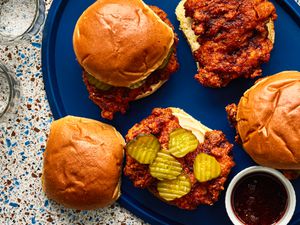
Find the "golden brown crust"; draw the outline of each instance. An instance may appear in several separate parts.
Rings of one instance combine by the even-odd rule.
[[[228,105],[225,108],[227,114],[227,118],[229,121],[232,127],[233,126],[235,129],[236,133],[235,137],[235,141],[239,144],[242,145],[242,142],[238,133],[237,128],[237,123],[236,119],[237,111],[237,105],[233,103]]]
[[[184,169],[185,174],[189,176],[192,186],[191,191],[183,197],[170,201],[166,201],[161,198],[156,188],[156,184],[154,181],[148,188],[154,195],[163,201],[169,204],[174,205],[180,208],[188,210],[192,210],[196,208],[201,204],[212,205],[217,201],[222,190],[224,190],[224,185],[230,172],[232,168],[235,164],[232,157],[231,152],[233,145],[228,142],[225,136],[221,131],[213,130],[205,132],[204,142],[198,146],[198,147],[195,151],[188,154],[183,158],[177,159],[182,165]],[[191,168],[194,162],[195,157],[201,152],[214,156],[221,165],[221,173],[219,177],[210,181],[201,183],[197,181]]]
[[[78,61],[85,70],[99,80],[114,86],[123,87],[127,87],[145,78],[159,67],[167,57],[174,41],[174,34],[171,28],[165,23],[145,4],[140,0],[133,0],[129,1],[121,0],[104,0],[97,1],[86,10],[79,19],[74,30],[73,41],[74,50]]]
[[[300,73],[295,71],[285,71],[265,78],[260,80],[251,88],[245,92],[238,105],[236,118],[237,122],[237,129],[242,141],[244,148],[253,159],[259,164],[279,169],[300,169],[300,152],[299,150],[300,136]]]
[[[93,120],[79,117],[67,116],[52,123],[50,133],[48,138],[46,150],[44,154],[43,181],[43,189],[48,197],[65,206],[71,208],[83,210],[104,207],[114,202],[120,196],[120,178],[123,155],[123,151],[124,141],[122,137],[112,126]]]
[[[268,62],[270,57],[270,53],[273,47],[274,37],[274,27],[273,22],[277,17],[274,5],[267,0],[188,0],[184,3],[186,15],[193,19],[192,28],[194,32],[198,37],[199,48],[193,52],[198,65],[198,73],[194,76],[202,85],[212,87],[225,87],[230,81],[239,77],[252,78],[262,75],[262,71],[260,67],[262,63]]]
[[[89,94],[90,99],[102,109],[101,116],[107,119],[113,119],[114,114],[117,112],[125,113],[131,101],[136,100],[151,94],[157,90],[162,84],[168,80],[170,76],[178,70],[179,66],[176,53],[178,53],[176,49],[178,41],[177,35],[175,35],[172,49],[172,53],[169,60],[167,64],[164,68],[156,70],[146,78],[144,84],[137,88],[133,89],[125,87],[114,87],[106,91],[99,90],[93,85],[89,83],[86,74],[85,70],[83,74],[83,79],[87,87]],[[159,8],[155,6],[149,6],[161,19],[173,29],[174,29],[165,12]]]
[[[231,155],[232,145],[227,140],[224,134],[220,131],[205,131],[203,142],[199,144],[196,150],[188,154],[182,158],[175,158],[179,161],[183,168],[184,173],[188,176],[192,185],[190,192],[180,198],[170,201],[163,201],[167,203],[183,209],[190,210],[195,209],[198,205],[203,204],[211,205],[218,200],[219,194],[224,188],[224,184],[231,169],[235,165]],[[150,116],[146,118],[139,123],[134,125],[128,132],[126,136],[126,142],[130,141],[140,134],[152,134],[157,137],[161,145],[162,149],[168,150],[169,134],[175,129],[181,127],[180,122],[180,118],[176,117],[173,113],[174,108],[168,108],[164,109],[160,108],[155,108]],[[149,165],[144,165],[139,163],[127,154],[126,155],[126,164],[124,170],[124,174],[130,178],[136,187],[149,189],[151,193],[161,199],[157,190],[157,179],[151,176],[149,169]],[[201,183],[197,181],[193,173],[193,165],[195,158],[200,152],[204,152],[213,156],[217,159],[221,166],[221,175],[217,178],[210,181]]]

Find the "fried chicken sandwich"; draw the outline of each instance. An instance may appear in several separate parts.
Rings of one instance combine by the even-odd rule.
[[[73,45],[77,60],[83,69],[83,79],[87,87],[90,99],[102,109],[101,114],[103,118],[112,119],[116,112],[125,113],[130,102],[144,97],[149,95],[158,89],[162,84],[168,80],[171,74],[177,71],[178,65],[176,54],[176,45],[178,41],[176,35],[173,31],[173,26],[167,18],[167,14],[162,10],[154,6],[148,6],[141,0],[102,0],[97,1],[84,11],[78,20],[73,35]]]
[[[198,205],[203,204],[211,205],[218,200],[220,193],[224,188],[224,184],[234,164],[233,158],[231,154],[232,146],[227,140],[224,134],[220,131],[209,129],[182,110],[177,108],[155,108],[150,116],[133,126],[128,132],[126,139],[127,144],[125,148],[126,156],[126,164],[124,169],[124,173],[133,183],[135,187],[142,188],[146,188],[158,198],[167,203],[183,209],[190,210],[197,208]]]
[[[272,51],[275,36],[274,25],[273,21],[277,18],[274,5],[267,0],[181,0],[176,9],[176,13],[177,17],[180,22],[180,28],[184,33],[189,43],[198,67],[198,73],[194,76],[202,85],[217,88],[226,86],[230,81],[239,77],[252,78],[262,75],[261,64],[269,61],[271,49]]]
[[[226,107],[229,120],[235,127],[237,133],[236,140],[240,142],[245,150],[255,162],[261,165],[278,169],[300,171],[300,78],[300,72],[294,71],[285,71],[280,73],[258,80],[255,85],[246,91],[238,104],[231,104]]]
[[[124,147],[125,141],[119,132],[112,126],[95,120],[80,117],[70,116],[66,116],[52,123],[44,154],[42,183],[43,189],[49,199],[53,200],[69,208],[81,210],[88,210],[105,207],[115,202],[120,197],[121,176]]]

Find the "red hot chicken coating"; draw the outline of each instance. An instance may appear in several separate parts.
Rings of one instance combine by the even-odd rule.
[[[105,91],[98,89],[93,85],[88,82],[87,77],[87,73],[85,70],[83,73],[83,79],[87,87],[89,94],[89,98],[97,105],[102,109],[101,117],[108,119],[113,119],[114,114],[117,112],[125,113],[129,105],[129,103],[135,100],[141,96],[149,94],[155,91],[157,85],[168,80],[172,74],[176,72],[179,68],[179,64],[177,60],[176,51],[176,46],[178,42],[177,36],[175,34],[173,48],[171,55],[167,64],[164,68],[154,71],[150,76],[146,78],[145,83],[139,87],[133,89],[126,87],[112,87],[108,90]],[[151,9],[166,23],[173,28],[172,24],[167,18],[167,14],[162,10],[155,6],[150,6]]]
[[[167,14],[160,9],[154,6],[148,6],[141,0],[104,0],[97,1],[84,12],[79,19],[74,30],[73,41],[74,50],[78,61],[84,70],[83,75],[83,79],[87,87],[90,99],[102,109],[102,118],[112,119],[116,112],[125,113],[130,102],[149,95],[158,89],[162,84],[168,80],[171,74],[177,71],[178,65],[176,54],[176,46],[178,41],[172,25],[167,18]]]
[[[192,28],[195,34],[199,35],[198,40],[200,45],[199,49],[194,52],[194,56],[199,65],[198,73],[195,77],[199,82],[205,86],[214,87],[222,87],[227,85],[230,81],[239,77],[252,78],[262,75],[262,71],[260,67],[262,63],[269,61],[271,51],[273,47],[274,31],[273,21],[277,18],[274,5],[270,2],[265,0],[186,0],[185,7],[186,16],[190,17],[193,21]]]
[[[232,146],[226,139],[224,134],[220,131],[213,130],[205,133],[204,142],[198,145],[195,151],[189,153],[182,158],[176,158],[180,163],[183,169],[183,173],[187,175],[191,184],[191,189],[189,193],[181,197],[167,202],[169,203],[183,209],[190,210],[195,209],[198,205],[203,204],[211,205],[218,200],[220,193],[224,188],[224,184],[231,169],[235,165],[231,154]],[[128,132],[126,139],[127,143],[134,139],[141,134],[151,134],[157,137],[161,145],[161,149],[168,149],[169,135],[174,129],[182,127],[180,126],[178,118],[172,114],[172,110],[169,108],[164,109],[160,108],[157,108],[153,110],[151,115],[139,123],[134,125]],[[141,164],[134,159],[126,151],[126,165],[124,169],[124,173],[133,182],[136,187],[143,188],[147,188],[155,195],[160,198],[157,188],[157,184],[159,180],[151,176],[149,169],[149,165]],[[220,176],[207,182],[199,182],[197,181],[193,172],[193,166],[196,156],[200,153],[205,153],[215,157],[220,164],[221,168]]]

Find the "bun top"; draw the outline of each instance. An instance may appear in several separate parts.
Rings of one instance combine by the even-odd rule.
[[[245,92],[238,105],[237,116],[237,129],[242,141],[244,148],[247,152],[258,164],[279,169],[300,169],[300,80],[300,72],[294,71],[285,71],[259,80],[255,85]]]
[[[125,143],[123,138],[112,126],[93,120],[79,117],[67,116],[52,123],[50,132],[47,143],[46,151],[44,152],[43,183],[43,189],[48,197],[69,208],[84,210],[107,206],[115,201],[120,196],[120,179],[123,156],[123,147]]]
[[[78,61],[84,69],[98,80],[111,85],[128,87],[132,84],[144,79],[159,67],[167,57],[174,41],[174,34],[171,28],[165,23],[144,3],[140,0],[103,0],[97,1],[84,11],[78,20],[73,35],[73,46]]]

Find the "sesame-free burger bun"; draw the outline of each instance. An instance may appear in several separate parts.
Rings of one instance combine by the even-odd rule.
[[[110,205],[120,196],[120,179],[123,156],[124,139],[116,129],[109,125],[95,120],[71,116],[67,116],[52,123],[46,149],[44,153],[44,162],[42,180],[44,190],[48,198],[62,204],[66,207],[83,210],[93,209]]]
[[[146,78],[161,65],[168,56],[174,41],[174,34],[171,27],[164,23],[142,0],[133,0],[129,1],[123,0],[102,0],[97,1],[84,11],[78,20],[73,35],[73,46],[78,61],[86,71],[100,81],[114,86],[127,87]]]
[[[159,89],[167,80],[161,80],[159,81],[158,82],[158,83],[151,85],[151,90],[148,91],[143,93],[143,94],[138,95],[136,98],[136,100],[144,98],[150,95]]]
[[[258,164],[279,169],[300,169],[300,72],[294,71],[286,71],[261,79],[252,87],[245,92],[238,105],[237,114],[237,129],[243,144],[244,149]]]

